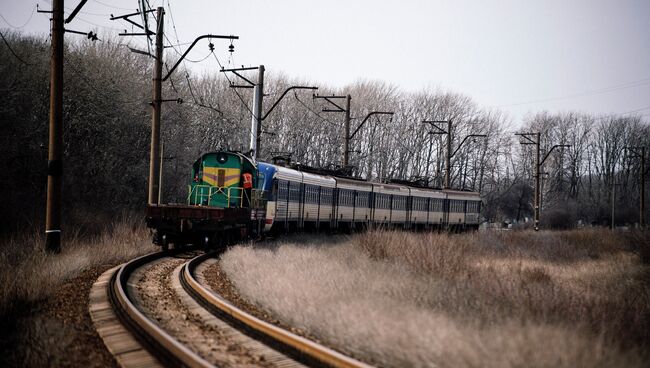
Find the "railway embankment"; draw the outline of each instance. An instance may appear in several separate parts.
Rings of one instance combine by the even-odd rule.
[[[223,255],[212,279],[235,290],[235,297],[268,315],[270,321],[276,320],[341,351],[366,361],[385,366],[570,366],[645,366],[650,345],[650,269],[643,249],[648,246],[648,236],[637,233],[614,233],[604,230],[576,230],[563,232],[485,232],[457,235],[392,232],[373,232],[345,237],[294,236],[264,245],[233,247]]]
[[[42,228],[0,239],[0,349],[3,353],[0,357],[0,367],[42,367],[47,366],[80,367],[112,367],[118,365],[98,335],[88,312],[88,297],[92,285],[103,272],[115,266],[140,255],[152,252],[158,249],[151,244],[149,233],[139,217],[123,216],[92,235],[87,235],[69,228],[64,239],[64,246],[61,254],[46,254],[42,248]]]

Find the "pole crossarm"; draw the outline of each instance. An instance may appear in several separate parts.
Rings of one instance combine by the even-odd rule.
[[[226,69],[222,67],[223,68],[219,71],[222,72],[231,72],[241,79],[248,84],[246,85],[238,85],[231,83],[229,87],[232,88],[254,88],[255,84],[254,82],[240,74],[241,71],[256,70],[260,69],[258,68],[260,67],[246,67]]]
[[[140,36],[145,35],[149,36],[150,35],[155,35],[155,32],[150,30],[128,18],[133,16],[146,14],[156,11],[153,9],[142,12],[137,12],[123,15],[119,16],[115,16],[114,17],[112,13],[110,20],[115,20],[122,19],[135,26],[147,32],[143,33],[127,33],[126,30],[122,33],[118,34],[121,36],[136,35]]]
[[[227,69],[223,68],[219,71],[222,72],[231,72],[242,71],[253,70],[257,70],[260,68],[258,67],[243,67],[239,68],[235,68]]]
[[[242,87],[246,88],[246,87],[250,88],[254,87],[255,83],[245,77],[239,73],[237,72],[239,71],[232,70],[231,72],[249,84],[249,86],[239,86],[237,87]],[[237,86],[233,84],[230,86],[234,88]]]
[[[451,152],[450,158],[453,158],[455,155],[467,140],[468,139],[472,137],[480,137],[485,138],[488,136],[484,134],[469,134],[471,135],[467,135],[463,140],[452,153]]]
[[[554,145],[546,154],[539,164],[540,168],[555,148],[562,147],[570,147],[570,145],[562,144],[558,145]]]
[[[119,16],[113,16],[111,13],[111,17],[110,20],[126,19],[127,18],[133,16],[138,15],[155,12],[157,10],[151,9],[143,12],[137,12],[123,15]]]
[[[428,133],[431,134],[448,134],[448,132],[437,125],[435,124],[442,123],[448,123],[448,120],[438,120],[432,121],[428,120],[424,120],[420,123],[427,124],[428,124],[436,130]]]
[[[353,139],[357,132],[362,128],[365,123],[371,116],[376,115],[394,115],[394,112],[374,111],[369,113],[355,130],[348,138],[349,139]]]
[[[197,37],[193,42],[183,54],[177,61],[175,65],[171,68],[167,74],[161,81],[166,81],[180,64],[191,50],[197,43],[199,41],[206,38],[227,39],[232,40],[239,39],[239,37],[231,35],[230,36],[206,34],[201,36]]]
[[[632,147],[632,146],[623,147],[632,153],[632,154],[627,156],[627,157],[632,158],[640,158],[641,156],[641,152],[636,150],[641,150],[645,147],[636,146]]]
[[[300,89],[317,90],[318,88],[319,87],[307,86],[292,86],[288,88],[283,92],[283,93],[274,103],[268,111],[262,116],[261,121],[264,121],[268,116],[277,106],[280,102],[286,95],[286,94],[292,90]]]
[[[81,0],[80,2],[75,8],[65,21],[66,24],[71,22],[75,17],[77,14],[85,4],[88,1],[86,0]]]
[[[528,142],[520,142],[520,144],[527,145],[534,144],[538,144],[534,140],[529,137],[529,135],[533,135],[536,133],[515,133],[515,135],[519,136],[526,140]]]
[[[330,104],[337,108],[335,109],[331,109],[323,108],[322,111],[325,112],[346,112],[347,110],[336,103],[336,102],[332,101],[332,99],[344,99],[348,96],[332,95],[327,96],[314,94],[312,99],[323,99],[325,100]]]

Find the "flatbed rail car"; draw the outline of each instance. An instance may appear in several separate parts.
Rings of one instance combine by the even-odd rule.
[[[251,212],[248,208],[226,208],[177,204],[164,204],[162,205],[147,205],[146,212],[146,223],[149,228],[155,229],[154,233],[153,242],[165,250],[169,249],[169,244],[200,244],[206,247],[223,245],[229,241],[233,241],[247,236],[250,230]]]

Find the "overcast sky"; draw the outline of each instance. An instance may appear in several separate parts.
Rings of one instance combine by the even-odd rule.
[[[166,32],[170,42],[177,43],[171,20],[173,16],[180,43],[190,42],[198,35],[209,33],[239,36],[233,61],[237,65],[265,65],[268,72],[303,78],[338,88],[360,79],[379,79],[398,86],[404,91],[417,91],[427,87],[438,87],[471,96],[481,106],[502,108],[517,124],[529,112],[547,110],[552,112],[572,110],[594,113],[625,113],[636,111],[646,117],[650,116],[650,1],[646,0],[565,0],[489,1],[485,0],[423,1],[340,0],[320,1],[296,0],[251,0],[225,1],[191,0],[149,0],[152,7],[163,5],[167,11]],[[66,27],[81,31],[97,30],[100,38],[130,27],[125,21],[109,21],[109,14],[122,15],[138,8],[138,0],[89,0],[77,18]],[[48,15],[34,13],[37,2],[42,10],[51,8],[51,1],[15,0],[0,0],[0,29],[17,27],[25,32],[48,35]],[[197,72],[216,71],[216,62],[209,58],[192,66]],[[198,60],[208,55],[206,41],[197,46],[188,58]],[[219,56],[225,63],[229,60],[226,41],[214,41]],[[78,0],[67,0],[67,14],[77,5]],[[145,46],[141,38],[132,41]],[[83,37],[68,33],[67,38]]]

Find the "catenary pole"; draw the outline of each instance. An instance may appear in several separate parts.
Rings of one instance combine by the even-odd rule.
[[[645,145],[641,149],[641,179],[640,177],[641,183],[641,192],[639,196],[639,226],[641,229],[645,229]]]
[[[451,151],[452,143],[452,126],[453,124],[451,119],[446,123],[448,124],[447,131],[447,145],[445,165],[445,173],[444,188],[449,190],[450,186],[451,166],[451,161],[452,149]]]
[[[541,173],[540,152],[541,154],[540,139],[541,135],[540,132],[535,132],[535,179],[534,202],[534,230],[537,231],[539,230],[540,213],[541,201],[541,190],[540,186],[541,182]]]
[[[351,137],[350,136],[350,123],[351,119],[350,115],[351,95],[320,95],[314,94],[313,99],[324,99],[331,106],[328,108],[323,108],[322,111],[332,113],[344,112],[345,114],[343,134],[342,138],[343,144],[342,167],[346,168],[349,164],[349,157],[350,149],[349,149]],[[337,99],[345,99],[345,109],[335,101]]]
[[[46,210],[46,238],[45,247],[48,252],[58,253],[61,249],[61,212],[63,159],[62,155],[63,135],[62,125],[63,115],[63,76],[64,22],[64,0],[53,0],[52,20],[51,25],[51,68],[50,94],[49,129],[47,197]]]
[[[351,95],[347,94],[346,97],[345,120],[344,139],[344,144],[343,161],[342,163],[343,167],[347,167],[349,165],[350,141],[349,137],[350,133],[350,115]]]
[[[164,11],[162,7],[157,7],[157,14],[156,46],[155,55],[155,59],[153,79],[152,123],[151,132],[150,161],[149,179],[148,194],[148,204],[158,204],[159,177],[160,137],[160,127],[162,96],[163,34],[163,21]]]
[[[258,69],[258,81],[254,88],[253,113],[251,127],[251,151],[252,157],[255,161],[259,157],[259,153],[261,148],[262,113],[264,90],[264,72],[265,70],[264,65],[260,65]]]

